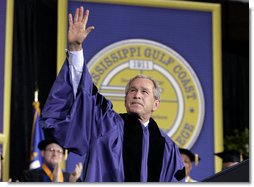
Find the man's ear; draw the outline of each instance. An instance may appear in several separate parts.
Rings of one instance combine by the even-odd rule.
[[[41,150],[41,152],[40,152],[42,157],[46,156],[45,155],[45,150]]]
[[[157,109],[160,105],[160,101],[159,100],[155,100],[153,106],[152,112],[156,111]]]

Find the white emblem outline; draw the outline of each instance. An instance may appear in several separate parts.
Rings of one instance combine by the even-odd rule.
[[[182,63],[184,67],[192,77],[196,87],[199,101],[199,107],[200,111],[195,130],[192,134],[193,134],[192,138],[188,142],[185,147],[190,149],[196,141],[199,135],[203,125],[204,120],[205,108],[204,97],[202,88],[198,78],[197,78],[196,74],[188,62],[178,53],[169,47],[163,44],[153,41],[145,39],[125,39],[127,40],[122,40],[107,46],[94,55],[88,63],[87,66],[89,71],[97,61],[105,54],[109,51],[118,47],[121,47],[125,45],[138,44],[146,44],[154,46],[161,48],[166,51],[177,59]],[[179,118],[179,112],[183,117],[184,109],[184,101],[181,90],[175,79],[170,72],[166,72],[171,76],[165,76],[170,82],[175,90],[177,94],[177,99],[179,106],[178,113],[177,114],[178,116],[174,123],[173,127],[167,133],[170,137],[176,132],[181,123],[181,115]],[[115,67],[111,72],[107,74],[102,82],[101,88],[106,88],[109,81],[118,71],[116,70],[122,70],[129,67],[129,62],[125,62],[120,65]],[[154,63],[156,69],[160,69],[160,72],[164,72],[165,68],[162,67]],[[107,96],[106,92],[105,94],[101,93],[102,95]],[[124,88],[119,89],[124,91]],[[116,89],[118,88],[113,88]]]

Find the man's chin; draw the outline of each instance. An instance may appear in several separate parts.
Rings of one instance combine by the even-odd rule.
[[[139,115],[140,114],[140,110],[136,109],[131,109],[133,110],[129,110],[129,113],[135,114]]]

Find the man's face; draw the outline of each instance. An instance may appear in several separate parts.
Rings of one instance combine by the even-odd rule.
[[[63,155],[64,155],[62,147],[54,143],[50,143],[52,144],[47,145],[45,149],[46,150],[42,150],[41,153],[44,158],[44,161],[46,164],[54,167],[57,163],[61,163],[61,162],[63,159]]]
[[[153,84],[151,80],[143,78],[138,78],[132,81],[132,82],[125,98],[125,106],[128,113],[134,113],[138,114],[141,118],[143,120],[148,120],[153,112],[158,108],[160,102],[154,98],[153,89]]]
[[[182,159],[183,163],[184,163],[186,176],[190,176],[190,172],[192,168],[192,164],[190,158],[185,154],[181,154]]]

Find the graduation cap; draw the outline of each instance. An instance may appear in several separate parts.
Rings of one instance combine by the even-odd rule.
[[[39,142],[38,147],[40,150],[45,150],[45,149],[47,146],[48,145],[52,143],[54,143],[60,146],[64,150],[65,160],[67,160],[68,152],[68,150],[63,147],[60,145],[59,145],[57,141],[53,139],[44,139],[46,140],[41,140],[43,141]]]
[[[183,154],[187,155],[190,159],[191,161],[195,163],[195,165],[199,165],[198,164],[201,159],[198,154],[195,154],[190,151],[190,150],[182,148],[179,148],[180,153]]]
[[[46,139],[41,141],[40,141],[38,145],[38,148],[41,150],[45,150],[46,146],[52,143],[58,144],[60,146],[57,141],[56,141],[52,139]],[[64,149],[62,146],[61,147]]]
[[[218,152],[220,153],[215,153],[215,155],[220,157],[221,159],[222,157],[223,163],[228,162],[240,162],[248,158],[247,157],[247,156],[238,151],[232,150],[227,150],[229,151]]]

